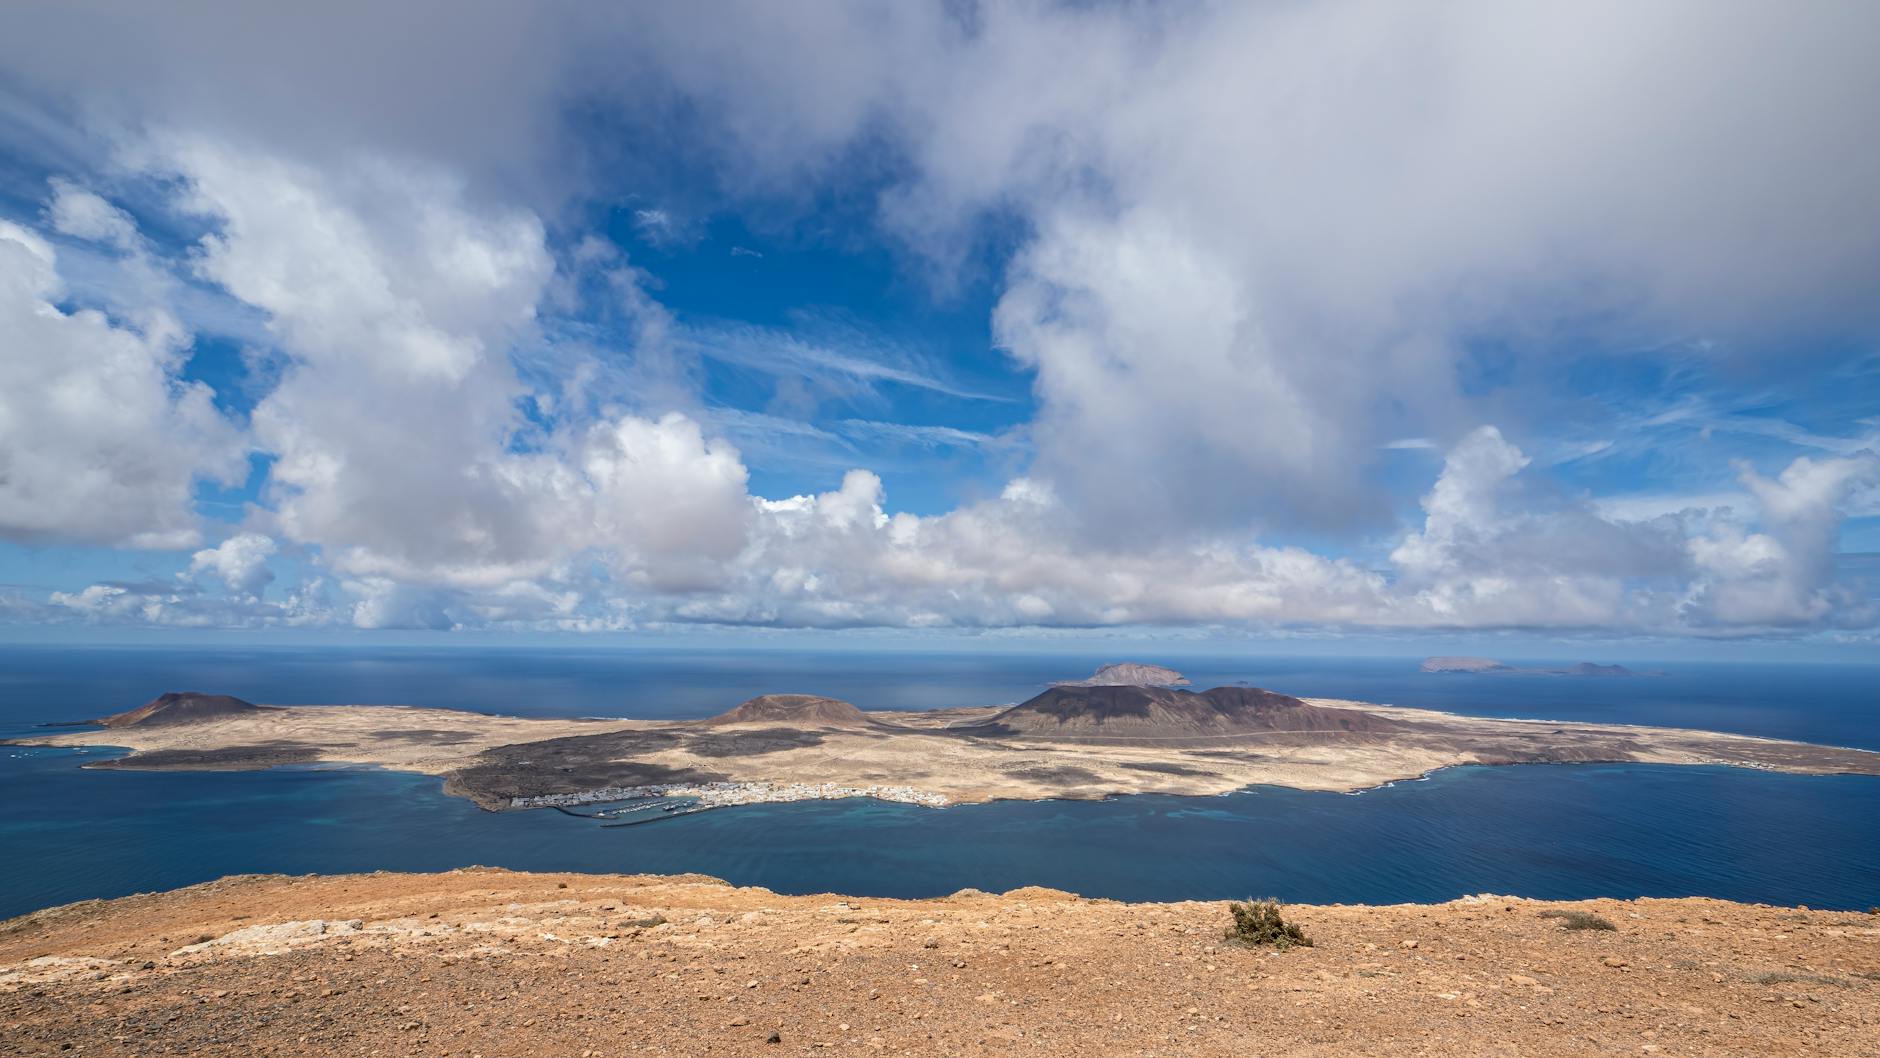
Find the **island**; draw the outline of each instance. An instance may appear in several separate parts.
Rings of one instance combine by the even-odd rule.
[[[1054,686],[1187,686],[1191,682],[1178,671],[1160,666],[1129,662],[1102,665],[1091,677],[1079,680],[1058,681]]]
[[[1584,661],[1562,668],[1527,668],[1515,667],[1493,659],[1467,656],[1434,656],[1423,660],[1418,671],[1429,674],[1521,674],[1589,677],[1626,677],[1663,675],[1655,671],[1636,671],[1619,664],[1602,664]]]
[[[231,697],[178,692],[101,721],[103,730],[64,730],[12,741],[35,746],[116,746],[130,753],[85,764],[90,768],[169,770],[258,769],[288,764],[343,763],[438,775],[447,791],[493,811],[641,802],[621,813],[658,808],[631,821],[734,804],[863,796],[931,807],[1005,799],[1093,799],[1141,793],[1213,796],[1262,784],[1320,791],[1354,792],[1454,766],[1610,762],[1729,766],[1796,773],[1880,775],[1880,753],[1707,731],[1608,724],[1486,718],[1346,700],[1297,697],[1240,685],[1198,691],[1177,686],[1080,683],[1056,685],[1008,707],[955,707],[920,712],[866,711],[847,701],[809,694],[763,694],[709,719],[680,721],[524,718],[445,709],[372,705],[259,706]]]

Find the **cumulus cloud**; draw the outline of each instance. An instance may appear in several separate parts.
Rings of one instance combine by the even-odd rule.
[[[995,498],[929,517],[890,512],[880,479],[866,470],[850,471],[836,490],[775,500],[748,496],[736,451],[707,440],[692,421],[671,416],[604,428],[585,474],[605,533],[591,547],[607,574],[568,564],[534,579],[424,583],[376,575],[349,578],[342,586],[351,602],[323,609],[283,606],[275,619],[308,621],[312,613],[365,628],[525,627],[589,631],[675,623],[832,628],[862,627],[957,628],[1207,625],[1397,629],[1553,628],[1712,634],[1862,621],[1854,593],[1833,583],[1832,537],[1848,494],[1880,472],[1871,456],[1823,463],[1798,460],[1772,481],[1744,472],[1761,513],[1744,521],[1722,511],[1628,522],[1603,515],[1588,501],[1508,505],[1528,458],[1491,426],[1475,430],[1456,446],[1424,501],[1423,524],[1402,536],[1385,570],[1235,535],[1149,546],[1095,546],[1062,529],[1078,515],[1044,482],[1016,478]],[[53,596],[54,603],[92,617],[189,624],[217,611],[208,604],[109,584]],[[266,538],[240,538],[198,555],[191,569],[216,573],[240,594],[257,596],[250,559],[267,551]],[[633,495],[696,505],[648,528],[631,504],[607,505]],[[267,618],[237,606],[243,622]]]
[[[834,627],[865,625],[938,626],[1105,625],[1334,619],[1334,615],[1376,611],[1384,579],[1344,562],[1327,560],[1299,549],[1267,548],[1221,541],[1205,547],[1091,549],[1061,531],[1071,514],[1048,487],[1026,478],[1012,481],[998,498],[932,517],[887,513],[881,482],[874,474],[851,471],[836,491],[757,503],[760,517],[751,547],[732,564],[731,590],[676,601],[671,615],[679,620]]]
[[[287,360],[280,382],[252,411],[255,444],[276,456],[267,484],[277,530],[288,539],[322,547],[335,570],[350,575],[493,582],[538,574],[554,562],[556,525],[545,516],[563,483],[550,464],[526,451],[518,383],[506,351],[530,326],[552,268],[540,222],[526,211],[468,209],[458,186],[438,173],[368,159],[335,174],[196,138],[153,142],[149,165],[183,180],[185,207],[216,225],[198,248],[199,273],[264,312]]]
[[[198,139],[155,141],[148,164],[183,180],[185,206],[217,225],[199,246],[195,263],[201,275],[265,311],[288,361],[279,383],[252,412],[255,443],[275,457],[268,481],[271,522],[286,539],[320,548],[334,571],[370,589],[360,611],[363,625],[441,621],[394,585],[519,591],[521,582],[556,578],[584,553],[599,553],[633,581],[659,587],[695,582],[744,543],[747,472],[734,447],[704,436],[695,420],[675,413],[655,419],[563,400],[565,415],[527,416],[524,408],[553,408],[519,378],[510,350],[528,341],[555,268],[540,221],[527,211],[481,208],[448,179],[419,167],[369,159],[337,175]]]
[[[201,539],[193,492],[198,482],[238,483],[245,471],[245,447],[239,430],[218,411],[208,386],[179,379],[189,338],[167,314],[152,312],[135,328],[121,324],[95,309],[64,310],[57,306],[63,295],[55,251],[44,238],[16,224],[0,221],[0,476],[0,537],[32,541],[72,539],[137,547],[188,547]]]
[[[595,543],[612,554],[633,580],[658,590],[712,581],[716,565],[738,554],[746,544],[752,507],[746,489],[748,473],[736,449],[721,440],[707,439],[696,422],[673,412],[655,422],[625,415],[592,428],[579,454],[585,486],[592,501]]]
[[[108,27],[56,6],[12,15],[0,54],[23,85],[85,112],[134,174],[155,178],[202,236],[186,259],[195,277],[262,313],[283,367],[252,413],[252,443],[272,458],[253,533],[195,554],[184,581],[220,580],[229,598],[117,585],[59,595],[59,607],[100,619],[342,621],[368,627],[503,624],[598,628],[667,621],[835,626],[1234,623],[1711,630],[1812,627],[1872,619],[1835,576],[1834,542],[1845,511],[1874,494],[1873,457],[1848,446],[1766,478],[1745,468],[1741,506],[1651,510],[1562,493],[1510,438],[1532,438],[1564,340],[1704,333],[1706,355],[1775,333],[1872,328],[1880,237],[1871,189],[1880,183],[1880,73],[1864,46],[1880,26],[1872,5],[1583,4],[1547,9],[1471,0],[1434,7],[1340,0],[1309,5],[750,5],[734,17],[670,4],[624,16],[596,8],[467,13],[449,37],[410,31],[435,13],[373,10],[380,32],[356,33],[363,5],[263,11],[237,25],[185,12],[127,12]],[[631,147],[684,129],[678,165],[725,202],[798,209],[855,165],[879,223],[948,290],[996,222],[1017,245],[998,276],[993,335],[1034,386],[1024,468],[1001,495],[926,518],[893,510],[875,473],[855,468],[834,490],[779,500],[750,494],[750,468],[687,391],[697,362],[774,379],[778,408],[906,390],[923,401],[1000,400],[912,356],[749,323],[685,324],[659,304],[656,282],[598,239],[561,240],[597,201],[646,173]],[[14,225],[0,229],[0,329],[26,353],[0,366],[0,533],[197,547],[191,489],[240,474],[242,439],[200,385],[179,378],[188,340],[163,313],[65,311],[46,241]],[[605,288],[634,346],[634,369],[603,376],[600,352],[557,347],[539,318]],[[54,184],[47,224],[130,258],[150,252],[128,214],[69,180]],[[337,578],[338,602],[261,609],[272,539],[302,546]],[[1378,467],[1423,447],[1446,455],[1415,525],[1398,529]],[[1390,536],[1371,562],[1267,544],[1308,530],[1344,544]],[[659,242],[705,211],[680,198],[621,220]],[[985,447],[984,434],[942,427],[897,433],[909,443]],[[1472,344],[1486,334],[1506,361],[1482,378]],[[845,434],[896,432],[855,418]]]
[[[129,624],[187,628],[277,628],[322,627],[335,624],[342,617],[332,609],[326,582],[318,577],[293,587],[278,601],[266,601],[249,594],[212,593],[184,584],[114,583],[94,584],[75,592],[52,591],[43,604],[22,603],[20,616],[43,624],[74,620],[89,624]]]
[[[1583,5],[1548,9],[1481,2],[1417,8],[1371,3],[1189,7],[1145,31],[1140,10],[990,9],[959,71],[979,84],[924,115],[920,178],[894,204],[914,231],[954,223],[969,204],[1024,204],[1036,228],[999,307],[999,336],[1038,372],[1040,457],[1077,505],[1121,514],[1117,475],[1177,505],[1182,519],[1329,527],[1376,515],[1369,452],[1394,437],[1434,434],[1447,443],[1471,395],[1469,338],[1486,332],[1505,337],[1513,365],[1501,387],[1526,389],[1558,355],[1555,336],[1596,316],[1617,322],[1603,333],[1698,328],[1745,343],[1776,328],[1871,326],[1874,308],[1859,279],[1880,264],[1880,227],[1846,230],[1846,216],[1875,216],[1862,184],[1880,177],[1880,148],[1842,146],[1880,116],[1880,76],[1849,41],[1880,28],[1871,6],[1822,4],[1800,15],[1712,5]],[[1477,412],[1513,419],[1547,403],[1539,391]],[[1742,78],[1750,67],[1784,69],[1779,87]]]
[[[1803,626],[1831,620],[1853,624],[1873,620],[1871,609],[1850,588],[1835,583],[1835,551],[1847,501],[1855,489],[1880,482],[1880,456],[1867,452],[1852,457],[1823,459],[1798,458],[1772,480],[1745,466],[1740,467],[1741,482],[1760,510],[1760,532],[1727,522],[1691,541],[1692,556],[1701,576],[1685,609],[1685,617],[1694,623],[1727,626]]]
[[[751,546],[731,562],[727,589],[670,601],[670,616],[680,620],[819,626],[967,626],[1199,624],[1397,628],[1606,628],[1656,632],[1766,627],[1820,621],[1831,613],[1833,537],[1849,492],[1876,472],[1872,458],[1821,465],[1798,459],[1773,483],[1745,472],[1761,510],[1748,521],[1718,511],[1693,521],[1667,515],[1633,522],[1605,516],[1584,497],[1513,503],[1529,459],[1493,427],[1482,427],[1457,443],[1424,501],[1425,521],[1400,539],[1385,570],[1371,569],[1299,548],[1261,546],[1242,535],[1211,537],[1197,543],[1105,547],[1080,540],[1063,527],[1078,516],[1049,486],[1031,479],[1015,479],[998,498],[930,517],[889,513],[879,479],[864,470],[851,472],[836,491],[778,501],[760,500]],[[1722,592],[1762,601],[1761,608],[1706,615]]]
[[[267,562],[277,549],[276,543],[265,535],[249,532],[233,535],[216,547],[198,550],[192,557],[185,576],[212,575],[222,581],[231,591],[258,598],[275,577]]]

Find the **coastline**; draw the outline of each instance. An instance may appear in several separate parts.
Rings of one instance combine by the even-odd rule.
[[[852,723],[716,722],[526,718],[396,706],[295,706],[182,724],[37,734],[7,741],[17,745],[114,747],[126,753],[83,765],[86,770],[254,770],[286,764],[355,764],[443,777],[446,791],[494,812],[652,798],[686,798],[699,808],[859,797],[931,807],[1001,800],[1093,800],[1144,793],[1207,797],[1262,786],[1353,794],[1463,765],[1570,763],[1713,765],[1792,773],[1880,775],[1880,753],[1743,735],[1641,725],[1482,717],[1340,699],[1303,699],[1321,715],[1374,717],[1370,729],[1285,729],[1165,738],[994,734],[983,710],[950,709],[908,714],[860,714]]]
[[[864,798],[936,808],[946,807],[955,803],[943,795],[904,786],[846,786],[828,783],[727,782],[695,785],[675,784],[629,787],[608,787],[566,794],[554,794],[512,798],[508,807],[516,809],[551,807],[571,807],[658,798],[689,798],[706,807],[724,807],[755,804],[790,803],[809,800],[839,800],[851,798]]]

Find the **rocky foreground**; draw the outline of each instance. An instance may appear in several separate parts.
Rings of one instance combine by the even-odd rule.
[[[476,868],[437,875],[233,878],[170,893],[70,905],[0,924],[0,1054],[531,1055],[1235,1055],[1880,1055],[1880,916],[1688,900],[1598,901],[1566,905],[1488,896],[1437,906],[1289,908],[1316,945],[1278,953],[1226,943],[1222,903],[1124,904],[1035,889],[917,901],[783,896],[705,878],[526,874]],[[1569,930],[1544,911],[1594,912],[1616,930]]]

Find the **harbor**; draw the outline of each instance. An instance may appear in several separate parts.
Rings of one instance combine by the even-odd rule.
[[[814,783],[714,782],[694,784],[667,784],[629,787],[611,786],[586,791],[510,798],[509,807],[517,809],[552,808],[576,815],[586,815],[567,811],[572,807],[638,802],[628,807],[604,810],[589,817],[607,818],[644,812],[652,814],[634,823],[722,807],[755,804],[866,797],[886,801],[940,808],[953,803],[944,795],[904,785]],[[606,825],[633,825],[619,822]]]

